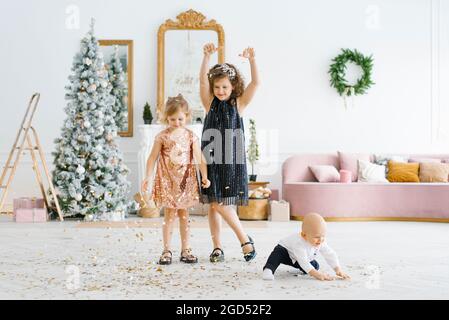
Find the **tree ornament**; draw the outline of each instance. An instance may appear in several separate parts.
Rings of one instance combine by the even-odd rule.
[[[81,174],[85,173],[86,170],[85,169],[83,166],[78,166],[76,170],[77,173],[81,175]]]

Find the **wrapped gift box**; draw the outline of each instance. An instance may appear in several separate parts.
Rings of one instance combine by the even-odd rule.
[[[25,209],[21,208],[14,211],[14,221],[19,223],[26,222],[46,222],[47,220],[47,210],[44,208],[39,208]]]
[[[284,200],[277,201],[275,200],[270,201],[270,202],[268,219],[272,221],[290,221],[290,208],[289,203]]]
[[[13,200],[13,204],[14,220],[16,222],[47,222],[47,211],[44,204],[44,199],[23,197],[19,198]]]
[[[19,209],[27,209],[40,208],[44,208],[44,199],[38,198],[20,197],[22,198],[17,198],[13,200],[13,206],[14,210]]]

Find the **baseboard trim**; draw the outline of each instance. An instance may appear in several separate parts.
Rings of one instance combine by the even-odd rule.
[[[391,221],[414,222],[424,222],[445,223],[449,223],[449,219],[443,218],[419,218],[397,217],[324,217],[325,221],[332,222],[365,222],[376,221]],[[299,221],[303,221],[303,216],[290,216],[291,220]]]

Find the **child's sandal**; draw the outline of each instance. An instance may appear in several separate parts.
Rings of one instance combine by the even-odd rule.
[[[181,254],[180,261],[186,263],[196,263],[198,262],[198,258],[192,254],[192,252],[190,248],[188,249],[186,249],[182,250]]]
[[[210,262],[214,263],[217,262],[223,262],[224,260],[224,253],[222,249],[217,247],[216,249],[215,247],[210,255]]]
[[[163,251],[158,263],[161,265],[168,265],[172,263],[172,252],[169,250],[165,250]]]
[[[252,245],[253,249],[253,250],[247,253],[244,253],[244,259],[248,262],[252,260],[256,257],[257,254],[255,248],[254,243],[251,237],[249,236],[248,235],[249,240],[248,242],[241,244],[241,246],[242,248],[247,245]]]

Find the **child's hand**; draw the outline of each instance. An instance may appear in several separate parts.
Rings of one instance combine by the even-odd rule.
[[[141,191],[142,193],[146,193],[148,190],[148,185],[149,183],[148,178],[145,178],[142,183],[141,187]]]
[[[351,279],[349,275],[346,274],[339,269],[337,270],[336,271],[336,276],[341,279],[345,280],[349,280]]]
[[[318,280],[323,281],[330,281],[334,280],[334,277],[331,276],[327,274],[319,272],[316,273],[312,276]]]
[[[212,54],[218,50],[213,43],[209,43],[205,45],[204,45],[203,49],[204,55],[208,56]]]
[[[209,181],[206,177],[205,179],[202,179],[202,187],[205,188],[209,188],[210,184],[211,184],[210,181],[210,179]]]
[[[244,50],[242,54],[239,54],[240,57],[246,58],[250,60],[255,58],[255,52],[253,48],[249,47],[245,49]]]

